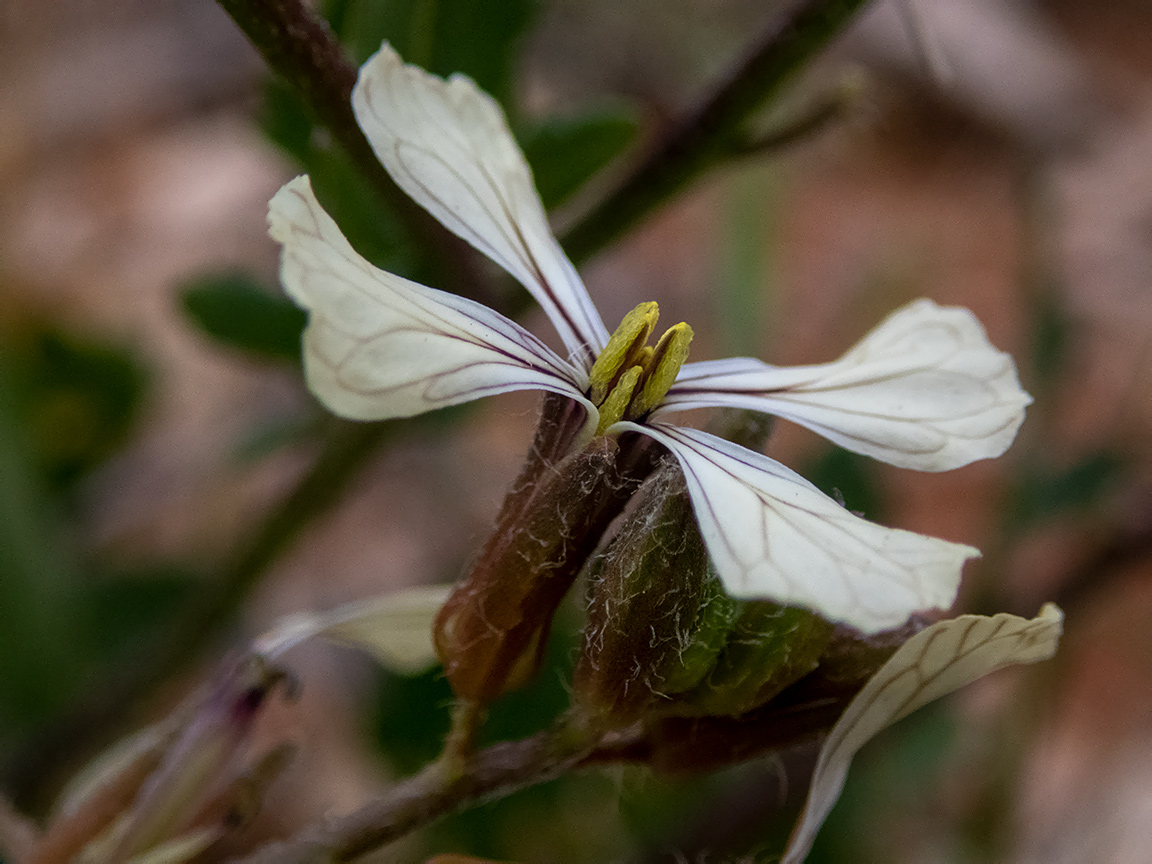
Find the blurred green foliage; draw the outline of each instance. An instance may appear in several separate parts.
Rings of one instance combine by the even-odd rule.
[[[513,85],[518,43],[530,24],[538,8],[537,0],[500,0],[496,2],[475,2],[471,0],[411,0],[407,2],[388,0],[333,0],[329,7],[329,17],[335,30],[359,65],[377,50],[383,41],[389,41],[405,59],[441,76],[459,73],[469,76],[494,97],[514,116]]]
[[[521,137],[521,143],[545,207],[550,209],[564,204],[592,178],[619,156],[635,139],[639,127],[634,114],[627,106],[619,105],[571,117],[547,119],[526,127]]]
[[[874,475],[874,463],[867,458],[839,447],[831,446],[823,449],[817,458],[808,462],[799,473],[825,493],[853,512],[860,514],[871,521],[883,522],[885,518],[883,499]]]
[[[77,544],[69,526],[76,513],[83,480],[128,441],[144,399],[148,376],[140,359],[120,348],[30,317],[6,332],[0,361],[0,737],[30,729],[70,703],[98,671],[126,652],[173,614],[187,594],[191,579],[176,573],[141,573],[123,577],[105,573]]]
[[[123,350],[61,329],[58,325],[33,319],[6,335],[7,349],[2,358],[7,370],[10,405],[24,431],[30,457],[46,482],[54,489],[64,489],[124,444],[139,410],[148,377],[141,362]]]
[[[251,277],[241,272],[214,276],[208,275],[199,277],[181,291],[180,299],[183,310],[193,325],[220,344],[240,349],[262,358],[300,363],[301,354],[301,334],[307,322],[307,314],[282,296],[277,296],[261,286]]]
[[[35,470],[41,465],[30,429],[29,415],[18,412],[9,380],[0,378],[0,574],[0,707],[0,732],[26,728],[61,707],[76,684],[84,661],[83,646],[78,636],[82,589],[77,563],[64,534],[59,503],[52,498],[45,473]]]
[[[1018,531],[1073,512],[1086,510],[1100,503],[1107,492],[1115,488],[1129,464],[1129,460],[1112,451],[1102,450],[1084,456],[1072,464],[1064,467],[1045,464],[1030,465],[1022,472],[1011,514],[1010,526]]]
[[[946,700],[925,707],[882,732],[855,757],[841,796],[820,833],[807,860],[807,864],[885,864],[892,860],[891,852],[882,845],[894,836],[901,815],[914,813],[931,804],[926,791],[934,788],[957,734],[956,719]],[[877,819],[887,820],[887,824],[878,824]]]

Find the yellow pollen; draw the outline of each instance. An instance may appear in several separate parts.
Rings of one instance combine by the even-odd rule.
[[[596,434],[602,434],[612,425],[623,420],[641,420],[660,404],[675,381],[688,354],[694,331],[685,323],[680,323],[667,330],[654,347],[646,344],[660,315],[655,301],[641,304],[626,315],[595,362],[589,374],[589,397],[601,412]]]
[[[651,335],[659,318],[658,303],[648,302],[639,305],[626,315],[595,362],[589,373],[589,397],[593,403],[599,405],[608,395],[624,371],[637,364],[637,360]]]

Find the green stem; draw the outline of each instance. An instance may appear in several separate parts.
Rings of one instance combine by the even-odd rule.
[[[452,707],[451,724],[439,761],[443,770],[453,776],[464,773],[465,769],[475,750],[476,738],[486,717],[486,707],[483,702],[467,699],[461,699]]]
[[[836,85],[812,99],[795,113],[767,129],[754,134],[748,134],[733,141],[728,154],[733,158],[743,158],[774,153],[806,140],[844,119],[862,93],[863,83],[858,75],[848,74]]]

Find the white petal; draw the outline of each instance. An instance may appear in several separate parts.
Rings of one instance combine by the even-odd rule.
[[[827,618],[848,624],[868,633],[900,626],[916,610],[949,607],[954,600],[964,561],[979,554],[976,549],[907,531],[882,527],[854,515],[794,472],[767,457],[698,430],[659,424],[618,423],[610,431],[625,427],[649,435],[674,453],[684,472],[700,529],[718,574],[731,596],[757,598],[810,608]]]
[[[526,161],[510,133],[499,104],[467,78],[458,74],[445,81],[403,61],[387,43],[363,65],[353,96],[353,106],[360,125],[381,162],[402,189],[452,231],[497,262],[521,282],[544,308],[573,357],[589,364],[606,344],[608,333],[577,274],[553,235]]]
[[[1012,358],[991,346],[979,321],[968,309],[943,307],[923,298],[893,313],[839,360],[828,364],[789,368],[775,367],[747,358],[685,365],[660,411],[710,406],[733,406],[776,414],[813,429],[843,447],[901,467],[940,472],[1001,455],[1012,442],[1031,398],[1020,387]]]
[[[299,613],[285,617],[254,644],[254,654],[273,659],[303,641],[317,636],[357,647],[370,654],[388,669],[404,674],[415,674],[435,664],[437,659],[432,640],[432,622],[451,592],[451,586],[428,586],[400,591],[353,603],[323,613]]]
[[[293,179],[274,196],[269,206],[270,235],[283,244],[281,278],[287,294],[311,313],[304,337],[305,368],[310,388],[333,412],[349,418],[371,420],[409,416],[498,393],[526,389],[551,390],[585,403],[594,426],[595,409],[581,395],[587,384],[585,374],[564,361],[523,328],[478,303],[426,287],[373,267],[355,252],[314,196],[307,176]]]
[[[1062,628],[1063,613],[1053,604],[1046,604],[1035,619],[1029,620],[1002,613],[992,617],[967,615],[933,624],[902,645],[853,700],[825,740],[815,768],[806,807],[792,835],[782,864],[800,864],[808,853],[815,836],[840,794],[851,760],[857,751],[881,730],[925,704],[1005,666],[1038,662],[1050,658],[1055,652]]]

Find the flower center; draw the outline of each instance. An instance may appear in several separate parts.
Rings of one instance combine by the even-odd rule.
[[[647,302],[639,305],[626,315],[595,362],[589,374],[589,398],[599,409],[600,419],[596,434],[602,434],[608,427],[622,420],[640,420],[658,406],[675,380],[688,354],[693,331],[686,323],[678,323],[663,334],[654,347],[647,344],[658,320],[659,310],[656,302]]]

